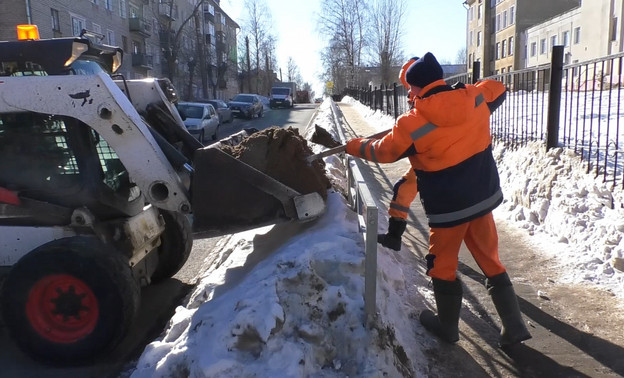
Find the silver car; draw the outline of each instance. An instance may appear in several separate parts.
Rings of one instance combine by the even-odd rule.
[[[210,140],[216,140],[220,122],[219,117],[213,105],[205,103],[181,102],[177,104],[177,109],[181,116],[188,131],[201,142],[205,142],[207,137]]]

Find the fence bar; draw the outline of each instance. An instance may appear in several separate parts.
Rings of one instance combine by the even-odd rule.
[[[553,46],[551,64],[548,108],[547,129],[547,150],[558,146],[558,138],[560,114],[562,82],[563,62],[563,58],[564,46]]]

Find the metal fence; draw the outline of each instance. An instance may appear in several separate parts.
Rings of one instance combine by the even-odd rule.
[[[507,99],[491,117],[492,140],[516,147],[523,146],[532,141],[544,141],[545,148],[562,147],[574,150],[585,164],[586,170],[607,183],[624,188],[624,173],[621,122],[621,111],[624,100],[622,93],[622,68],[624,53],[609,56],[589,61],[563,65],[563,46],[555,46],[552,51],[550,64],[526,69],[502,73],[488,78],[502,81],[509,88]],[[379,110],[395,118],[409,110],[406,100],[407,93],[403,86],[395,84],[387,87],[351,89],[344,92],[375,110]],[[446,78],[447,83],[452,84],[457,81],[468,83],[478,80],[478,69],[471,72]]]

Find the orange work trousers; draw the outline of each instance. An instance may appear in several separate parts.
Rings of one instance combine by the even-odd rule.
[[[393,188],[393,197],[390,203],[388,212],[390,217],[405,219],[407,219],[411,203],[413,202],[418,192],[415,172],[411,166],[395,184]]]
[[[433,278],[449,281],[455,281],[458,265],[458,257],[462,241],[464,242],[475,260],[486,277],[492,277],[506,271],[499,258],[498,247],[498,236],[492,212],[468,222],[449,228],[430,228],[429,253],[426,257],[427,263],[427,275]]]

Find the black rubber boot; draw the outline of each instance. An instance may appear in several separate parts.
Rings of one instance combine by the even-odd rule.
[[[434,278],[433,280],[434,295],[438,312],[437,315],[429,310],[425,310],[421,313],[419,318],[422,325],[429,331],[448,343],[456,343],[459,339],[459,330],[458,328],[463,291],[460,280],[450,281],[439,280]]]
[[[406,228],[406,220],[400,218],[390,217],[389,220],[388,232],[386,234],[382,234],[378,235],[377,241],[382,245],[388,248],[398,251],[401,249],[402,242],[401,238]]]
[[[532,337],[526,327],[521,315],[516,295],[511,282],[507,273],[503,273],[496,276],[486,279],[486,286],[502,322],[499,346],[503,348],[516,344],[529,339]]]

